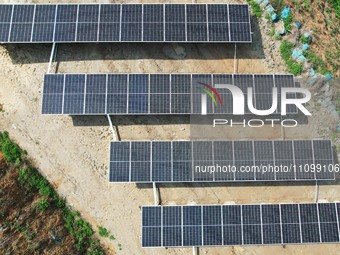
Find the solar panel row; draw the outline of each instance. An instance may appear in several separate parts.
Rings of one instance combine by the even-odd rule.
[[[271,108],[273,100],[272,89],[276,86],[280,92],[281,87],[295,87],[295,81],[293,75],[269,75],[235,74],[46,74],[44,81],[44,86],[42,112],[44,114],[98,115],[103,114],[123,115],[154,114],[201,114],[202,91],[200,89],[205,87],[200,83],[204,83],[214,86],[218,84],[230,84],[238,86],[246,96],[248,87],[252,87],[254,91],[254,108],[261,110],[266,110]],[[233,110],[233,97],[228,89],[216,89],[224,104],[215,104],[212,100],[208,103],[207,114],[231,114]],[[287,113],[297,113],[297,109],[292,105],[288,105]],[[279,95],[277,113],[280,113],[281,100]],[[245,102],[245,112],[250,113],[247,105]]]
[[[28,4],[1,4],[0,9],[0,42],[31,42],[35,43],[64,42],[209,42],[251,42],[249,11],[248,5],[238,4],[78,4],[44,4],[40,5]]]
[[[139,183],[162,182],[218,182],[251,181],[313,180],[334,179],[334,172],[327,168],[334,163],[331,143],[327,140],[297,140],[293,141],[143,141],[111,142],[110,155],[110,169],[109,182],[134,182]],[[307,168],[313,165],[323,166],[320,172]],[[263,166],[277,166],[276,171],[267,167],[267,171],[261,171]],[[253,166],[258,166],[257,171],[246,170]],[[303,167],[294,170],[294,165]],[[279,169],[284,167],[285,171]],[[231,169],[232,165],[236,168]]]
[[[339,227],[340,213],[340,203],[316,203],[312,204],[274,204],[240,205],[166,206],[146,206],[142,208],[142,247],[181,247],[204,246],[218,246],[283,244],[336,243],[340,241]]]

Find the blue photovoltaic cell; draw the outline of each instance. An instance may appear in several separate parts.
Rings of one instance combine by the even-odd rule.
[[[45,114],[60,114],[62,111],[63,95],[61,94],[45,94],[43,98],[43,100],[42,105],[43,105],[42,109],[42,113]]]
[[[229,28],[228,23],[209,23],[208,27],[209,29],[209,41],[229,41]]]
[[[168,23],[185,23],[185,5],[181,4],[166,4],[165,7],[165,22]]]
[[[98,24],[96,23],[78,23],[77,32],[77,41],[97,41],[98,31]]]
[[[246,42],[250,42],[251,40],[250,30],[249,23],[230,23],[230,41],[233,42],[242,42],[242,41]]]
[[[228,23],[228,5],[220,4],[210,4],[212,5],[208,5],[208,22],[227,23]]]
[[[100,23],[99,28],[99,41],[100,41],[104,42],[119,41],[120,27],[120,23]]]
[[[148,87],[149,79],[148,75],[144,74],[136,74],[134,75],[129,75],[129,93],[136,93],[140,94],[144,93],[148,93]]]
[[[53,35],[54,23],[34,23],[34,27],[33,32],[32,41],[37,42],[48,42],[53,40]]]
[[[55,33],[55,41],[60,42],[70,42],[75,41],[76,35],[76,23],[58,23],[56,24]]]
[[[47,23],[45,22],[54,23],[55,21],[55,19],[56,5],[36,5],[36,7],[34,17],[34,23]],[[52,32],[53,34],[53,29]]]
[[[79,23],[85,22],[89,23],[89,22],[93,23],[97,23],[98,21],[99,9],[99,5],[95,4],[91,5],[85,5],[81,4],[79,5],[78,22],[81,22]]]
[[[44,80],[44,94],[47,93],[63,93],[64,81],[64,75],[60,74],[54,74],[52,75],[46,74]]]
[[[56,22],[76,22],[77,20],[77,14],[78,6],[76,5],[58,5],[57,12],[57,18]]]
[[[143,23],[143,41],[164,41],[164,24],[162,23]]]
[[[153,23],[157,22],[159,23],[163,23],[164,19],[164,11],[163,13],[164,6],[161,4],[157,5],[153,4],[144,4],[143,7],[143,23],[147,23],[149,22]]]
[[[121,41],[141,41],[142,35],[141,31],[142,27],[142,23],[122,23],[121,26]]]
[[[10,28],[10,24],[8,23],[0,23],[0,41],[4,42],[8,41],[9,32]]]
[[[13,23],[11,27],[11,31],[10,40],[12,42],[26,42],[31,40],[32,24],[33,23]]]
[[[186,27],[185,23],[166,23],[165,26],[165,40],[174,42],[177,41],[186,41]]]
[[[4,22],[9,23],[11,22],[12,13],[13,5],[6,4],[4,5],[0,5],[0,23]]]
[[[207,24],[205,23],[188,23],[187,26],[187,40],[190,41],[207,41]]]
[[[75,93],[82,94],[84,93],[85,75],[69,74],[65,76],[65,93]]]
[[[190,23],[198,23],[202,22],[206,23],[207,20],[206,15],[206,5],[204,4],[196,4],[194,5],[188,5],[186,6],[187,16],[187,22]]]
[[[107,114],[113,114],[111,115],[118,114],[127,114],[127,95],[117,94],[107,94]]]
[[[275,204],[241,205],[173,206],[146,206],[142,207],[142,247],[181,247],[204,246],[223,246],[246,245],[308,244],[309,243],[339,243],[339,224],[333,216],[329,219],[329,215],[335,215],[335,206],[340,207],[339,204],[331,203],[320,203],[318,204]],[[308,210],[297,211],[288,209],[303,207],[316,208],[317,206],[324,209],[319,210],[320,221],[317,217],[315,222],[306,223],[302,222],[294,223],[295,219],[289,223],[281,220],[281,216],[282,210],[287,217],[298,218],[303,218],[308,217]],[[250,218],[240,212],[257,209],[258,213]],[[326,223],[320,220],[328,218]],[[260,211],[262,208],[262,216]]]
[[[233,5],[229,5],[229,18],[230,22],[249,22],[249,6],[247,5],[236,5],[231,4]]]
[[[105,23],[109,22],[110,23],[120,23],[120,13],[121,5],[109,4],[101,4],[100,13],[100,22]]]
[[[142,21],[142,5],[140,4],[123,4],[122,7],[122,22],[125,23],[132,23],[130,22],[137,23],[141,23]]]
[[[24,5],[14,5],[14,8],[12,20],[13,23],[32,23],[34,14],[35,5],[30,5],[26,4]]]

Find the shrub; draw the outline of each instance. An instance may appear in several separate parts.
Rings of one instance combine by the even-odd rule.
[[[301,43],[305,43],[310,44],[311,43],[311,39],[307,37],[303,36],[301,36],[300,41]]]
[[[26,151],[22,150],[18,145],[11,141],[7,132],[0,132],[0,148],[3,153],[4,157],[7,162],[14,163],[19,163],[21,162],[21,158],[23,154],[26,154]]]
[[[269,34],[270,36],[274,36],[275,34],[275,28],[273,27],[270,32]]]
[[[93,239],[91,238],[89,242],[89,246],[86,252],[86,255],[105,255],[105,254],[100,245],[98,240],[97,239]]]
[[[18,179],[21,184],[25,186],[27,190],[31,190],[33,189],[38,190],[41,195],[49,197],[52,197],[52,194],[56,192],[51,188],[49,182],[36,170],[32,168],[23,168],[19,170],[19,177]]]
[[[284,26],[287,31],[290,31],[292,28],[293,16],[291,11],[286,19],[283,19]]]
[[[327,68],[323,60],[315,54],[310,50],[306,51],[303,54],[309,61],[314,69],[318,72],[324,75],[330,72]]]
[[[36,207],[39,211],[43,212],[49,207],[49,203],[45,198],[41,198],[37,204],[36,203]]]
[[[262,14],[262,10],[259,4],[258,5],[255,1],[249,0],[247,0],[248,4],[251,6],[252,10],[252,14],[258,18],[261,18]]]
[[[109,237],[110,233],[109,232],[106,228],[100,226],[98,227],[99,235],[105,237]]]
[[[294,44],[290,43],[285,40],[281,43],[280,48],[280,52],[284,60],[287,65],[288,69],[289,72],[295,75],[301,74],[303,70],[303,67],[301,63],[298,63],[293,60],[291,56],[293,47],[294,47]]]

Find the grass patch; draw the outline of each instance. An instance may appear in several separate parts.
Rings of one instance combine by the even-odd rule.
[[[284,0],[273,0],[271,1],[270,2],[271,6],[272,5],[274,9],[280,12],[281,11],[284,9],[285,5],[283,1]]]
[[[78,250],[79,254],[94,255],[103,255],[105,254],[99,243],[98,239],[92,238],[94,232],[90,224],[81,218],[79,212],[72,211],[66,204],[65,199],[60,197],[58,194],[50,184],[45,177],[44,177],[34,168],[31,165],[27,159],[23,159],[22,156],[27,153],[11,140],[7,132],[0,132],[0,150],[3,154],[6,161],[10,163],[16,163],[16,168],[18,172],[18,181],[21,187],[25,189],[28,192],[37,192],[42,196],[34,206],[41,212],[43,212],[52,205],[62,210],[63,217],[65,222],[65,226],[68,231],[75,239],[75,246]]]
[[[114,240],[117,239],[113,236],[115,235],[112,235],[110,231],[103,227],[99,226],[98,227],[98,232],[100,236],[109,238],[110,240]]]
[[[330,2],[334,9],[336,17],[340,20],[340,1],[338,0],[331,0],[328,2]]]
[[[290,43],[285,40],[281,43],[280,48],[280,52],[286,64],[287,64],[288,70],[291,74],[298,75],[302,73],[303,69],[303,67],[301,63],[298,63],[293,60],[291,56],[293,47],[294,47],[294,44]]]
[[[293,17],[292,12],[290,12],[287,18],[283,19],[282,18],[284,25],[284,26],[287,31],[291,31],[292,27]]]
[[[327,69],[327,68],[323,60],[310,50],[306,51],[304,51],[303,55],[306,57],[311,64],[314,70],[315,70],[319,73],[320,73],[324,75],[331,72]]]
[[[258,17],[256,18],[261,18],[262,16],[262,10],[259,4],[258,5],[255,1],[251,0],[247,0],[248,3],[251,7],[252,11],[252,15]]]
[[[12,163],[20,163],[24,154],[27,154],[26,151],[22,150],[18,145],[11,141],[7,132],[4,132],[0,133],[0,149],[2,152],[6,161]]]
[[[311,39],[307,37],[303,36],[301,36],[300,41],[301,43],[305,43],[310,44],[311,43]]]
[[[275,35],[275,28],[273,28],[275,27],[271,28],[271,30],[269,34],[271,37]]]

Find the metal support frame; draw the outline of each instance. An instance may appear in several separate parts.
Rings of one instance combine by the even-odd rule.
[[[158,190],[155,182],[151,183],[153,184],[154,201],[155,206],[156,205],[159,205],[159,201]]]
[[[53,43],[50,56],[48,68],[47,73],[50,73],[51,66],[54,58],[55,54],[56,43]]]
[[[234,55],[234,74],[238,73],[237,72],[237,45],[235,42]]]
[[[113,140],[116,141],[117,141],[117,139],[114,129],[112,122],[112,121],[109,114],[107,114],[107,117],[110,125],[110,129],[113,135]]]

